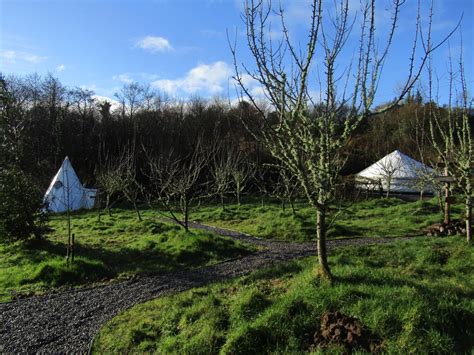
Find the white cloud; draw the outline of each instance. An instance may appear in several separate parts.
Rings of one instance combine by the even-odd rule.
[[[265,89],[261,86],[256,86],[250,89],[250,93],[253,97],[258,99],[262,99],[266,97],[265,94]]]
[[[174,80],[165,79],[161,79],[155,81],[151,84],[152,86],[170,94],[175,94],[178,89],[184,85],[184,80],[180,79]]]
[[[146,36],[137,41],[135,45],[140,48],[152,52],[164,52],[173,50],[173,48],[167,39],[157,36]]]
[[[5,50],[0,52],[0,58],[1,58],[11,63],[15,63],[17,61],[29,62],[30,63],[36,64],[45,60],[48,58],[44,56],[40,56],[26,52],[9,50]]]
[[[222,61],[219,61],[211,64],[201,64],[195,67],[188,72],[185,77],[176,79],[163,79],[157,80],[151,83],[152,86],[173,95],[180,91],[185,93],[192,94],[199,92],[204,92],[210,94],[217,94],[222,92],[229,79],[233,72],[231,66]]]
[[[97,103],[102,103],[106,101],[110,103],[111,105],[111,112],[117,110],[121,108],[121,105],[117,100],[109,98],[109,97],[97,95],[93,95],[92,97],[94,98]]]
[[[16,58],[16,52],[11,50],[8,50],[0,52],[0,57],[4,59],[13,60]]]
[[[144,81],[148,82],[154,80],[156,80],[160,77],[156,74],[144,72],[136,72],[132,73],[128,72],[126,73],[118,74],[113,76],[112,79],[120,82],[126,84],[130,84],[133,82],[140,82]]]
[[[223,38],[225,37],[224,32],[220,31],[206,29],[201,31],[201,34],[205,37],[209,39],[218,39]]]
[[[56,70],[58,72],[63,72],[66,68],[67,67],[63,64],[62,64],[58,66],[57,65]]]
[[[47,57],[35,55],[28,54],[23,57],[24,60],[34,64],[44,61]]]
[[[80,88],[84,90],[98,91],[96,90],[98,89],[96,84],[92,84],[90,85],[81,85]]]
[[[241,76],[241,80],[244,86],[248,87],[253,86],[259,85],[259,82],[250,75],[246,73],[242,73]]]
[[[113,80],[116,80],[126,84],[129,84],[133,82],[133,80],[128,73],[125,73],[121,74],[112,76]]]
[[[151,73],[141,72],[135,74],[142,79],[150,81],[153,80],[157,80],[159,77],[159,75]]]
[[[263,100],[266,99],[266,91],[260,82],[252,77],[252,76],[246,73],[242,73],[244,74],[241,74],[241,79],[242,83],[248,91],[250,95],[252,95],[255,99],[259,100]],[[239,87],[237,87],[237,91],[241,91]]]

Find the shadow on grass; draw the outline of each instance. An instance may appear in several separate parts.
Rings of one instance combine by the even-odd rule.
[[[303,270],[303,266],[296,262],[292,261],[279,264],[273,266],[273,267],[260,270],[254,272],[248,275],[245,279],[247,283],[251,283],[255,281],[262,280],[268,280],[285,276],[293,276],[297,274]]]
[[[364,234],[367,230],[368,229],[352,226],[349,228],[341,225],[335,224],[330,228],[328,232],[328,236],[329,238],[334,237],[344,236],[345,237],[354,237],[364,235]]]
[[[357,220],[361,222],[359,225],[353,224],[349,226],[344,225],[347,221],[347,216],[336,218],[335,223],[331,225],[327,231],[327,238],[343,238],[362,237],[373,236],[374,233],[373,226],[364,226],[362,217],[357,217]],[[291,216],[298,222],[301,232],[304,236],[304,240],[308,241],[316,239],[316,226],[314,218],[309,215],[304,215],[299,213]],[[421,235],[419,233],[409,232],[388,235],[386,232],[381,230],[379,234],[384,237],[400,237]],[[350,212],[345,212],[345,215],[356,213],[348,211]]]
[[[121,275],[144,274],[148,275],[179,268],[191,268],[205,265],[221,260],[248,255],[251,250],[246,250],[231,240],[218,238],[214,240],[201,239],[197,237],[188,244],[178,245],[161,245],[158,236],[156,241],[149,240],[138,248],[122,247],[117,250],[107,249],[80,243],[75,244],[75,261],[68,266],[64,259],[66,252],[65,244],[48,240],[42,240],[22,249],[22,257],[31,263],[37,265],[33,274],[27,275],[20,281],[22,285],[41,283],[54,287],[69,285],[79,285],[87,283],[107,280]],[[192,238],[195,236],[191,235],[186,237]]]
[[[361,287],[363,289],[367,289],[371,286],[382,287],[388,287],[396,289],[407,286],[415,290],[427,304],[425,311],[428,312],[432,309],[436,309],[438,314],[434,317],[429,314],[420,314],[420,327],[424,326],[423,322],[429,323],[430,327],[438,331],[442,334],[446,334],[450,337],[455,340],[456,352],[462,353],[469,352],[474,346],[474,312],[470,312],[463,308],[452,305],[447,305],[443,307],[440,302],[444,302],[442,298],[449,294],[450,286],[448,285],[442,288],[430,289],[422,284],[405,279],[389,278],[367,278],[360,275],[356,275],[352,274],[351,276],[334,276],[334,285],[349,285]],[[456,302],[469,301],[474,298],[474,291],[456,290]],[[354,290],[349,294],[357,299],[369,299],[373,296],[368,292]]]
[[[361,286],[375,286],[380,287],[385,286],[396,287],[400,287],[407,286],[419,288],[419,284],[411,282],[404,279],[382,278],[378,279],[373,278],[369,279],[360,275],[352,274],[349,276],[340,276],[334,275],[333,278],[334,284],[348,285]]]

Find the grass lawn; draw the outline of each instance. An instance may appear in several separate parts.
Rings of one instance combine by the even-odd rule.
[[[331,253],[330,264],[335,277],[333,285],[322,283],[314,277],[315,258],[307,258],[260,271],[245,277],[192,290],[140,304],[117,316],[104,326],[95,340],[93,350],[97,353],[124,353],[147,352],[192,354],[209,354],[306,353],[313,342],[313,335],[320,325],[320,318],[324,311],[338,311],[356,318],[381,341],[383,352],[400,354],[415,353],[470,353],[474,346],[474,249],[460,237],[431,239],[421,237],[408,241],[397,241],[388,245],[339,249]],[[327,353],[341,352],[341,346],[331,345]],[[316,347],[315,353],[323,351]]]
[[[66,221],[64,215],[53,215],[50,224],[54,231],[47,236],[44,242],[33,245],[16,244],[10,245],[0,244],[0,301],[7,301],[16,295],[26,295],[64,286],[78,286],[143,273],[155,273],[180,267],[197,267],[247,254],[252,248],[226,238],[219,237],[211,233],[194,230],[188,234],[179,226],[157,221],[155,212],[148,210],[141,211],[145,220],[139,223],[132,210],[116,209],[112,217],[106,215],[98,222],[96,211],[73,213],[72,222],[73,232],[76,236],[76,259],[73,265],[67,266],[64,260],[67,236]],[[404,202],[397,199],[375,199],[356,203],[345,210],[329,230],[329,238],[367,236],[402,236],[419,234],[421,229],[442,219],[435,201]],[[254,200],[240,206],[228,205],[224,211],[214,205],[203,205],[191,215],[192,219],[205,223],[237,230],[261,237],[297,241],[312,240],[315,236],[313,210],[301,203],[297,204],[297,215],[293,215],[289,207],[283,212],[279,204],[266,202],[264,206]],[[463,206],[455,206],[453,216],[460,215]]]
[[[10,245],[0,244],[0,301],[7,301],[17,294],[31,294],[62,286],[75,286],[142,273],[156,273],[176,268],[203,266],[249,253],[253,248],[228,238],[220,237],[208,232],[194,230],[187,233],[179,226],[160,222],[155,220],[156,215],[151,211],[143,211],[143,222],[138,222],[132,210],[115,210],[112,217],[103,216],[99,223],[96,212],[80,212],[72,215],[72,225],[76,243],[76,258],[71,266],[66,265],[65,260],[67,233],[65,215],[54,215],[49,224],[55,230],[47,236],[44,242],[27,245],[19,243]]]
[[[436,199],[413,202],[405,202],[396,198],[383,199],[373,199],[355,203],[349,206],[343,206],[344,212],[338,215],[333,224],[328,230],[329,238],[368,236],[372,237],[382,236],[386,237],[397,236],[420,235],[422,229],[433,223],[442,221],[443,218],[439,211]],[[284,212],[278,203],[267,203],[262,206],[260,202],[250,202],[239,206],[234,204],[228,205],[224,210],[213,205],[203,206],[191,215],[191,219],[217,226],[238,230],[258,237],[297,241],[313,240],[316,236],[314,210],[301,203],[297,203],[297,212],[295,216],[288,206]],[[462,205],[455,205],[453,209],[453,217],[458,219],[463,210]],[[333,215],[338,210],[334,209],[331,213]],[[330,216],[328,223],[332,220]]]

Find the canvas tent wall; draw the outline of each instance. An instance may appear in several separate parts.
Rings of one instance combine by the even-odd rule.
[[[388,191],[396,193],[420,193],[422,189],[424,193],[434,193],[434,189],[427,178],[436,175],[434,170],[420,162],[415,160],[399,151],[395,150],[357,174],[356,175],[356,187],[360,189],[375,191]]]
[[[44,201],[46,205],[46,209],[52,212],[64,212],[69,209],[70,211],[82,209],[82,208],[89,209],[93,208],[95,201],[96,189],[90,189],[84,188],[80,181],[71,164],[70,160],[66,156],[60,168],[52,180],[44,196]]]

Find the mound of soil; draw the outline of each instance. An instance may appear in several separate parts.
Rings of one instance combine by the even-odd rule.
[[[436,237],[441,236],[449,236],[459,234],[463,235],[466,231],[465,222],[461,220],[453,220],[450,224],[442,223],[436,223],[429,226],[425,229],[426,236],[432,236]]]
[[[362,349],[368,352],[380,352],[382,348],[380,339],[367,329],[363,327],[362,323],[357,318],[345,315],[337,311],[335,312],[325,312],[322,316],[320,322],[320,328],[314,335],[314,342],[310,347],[310,351],[314,351],[318,347],[323,349],[335,345],[344,347],[349,354],[356,349]]]

